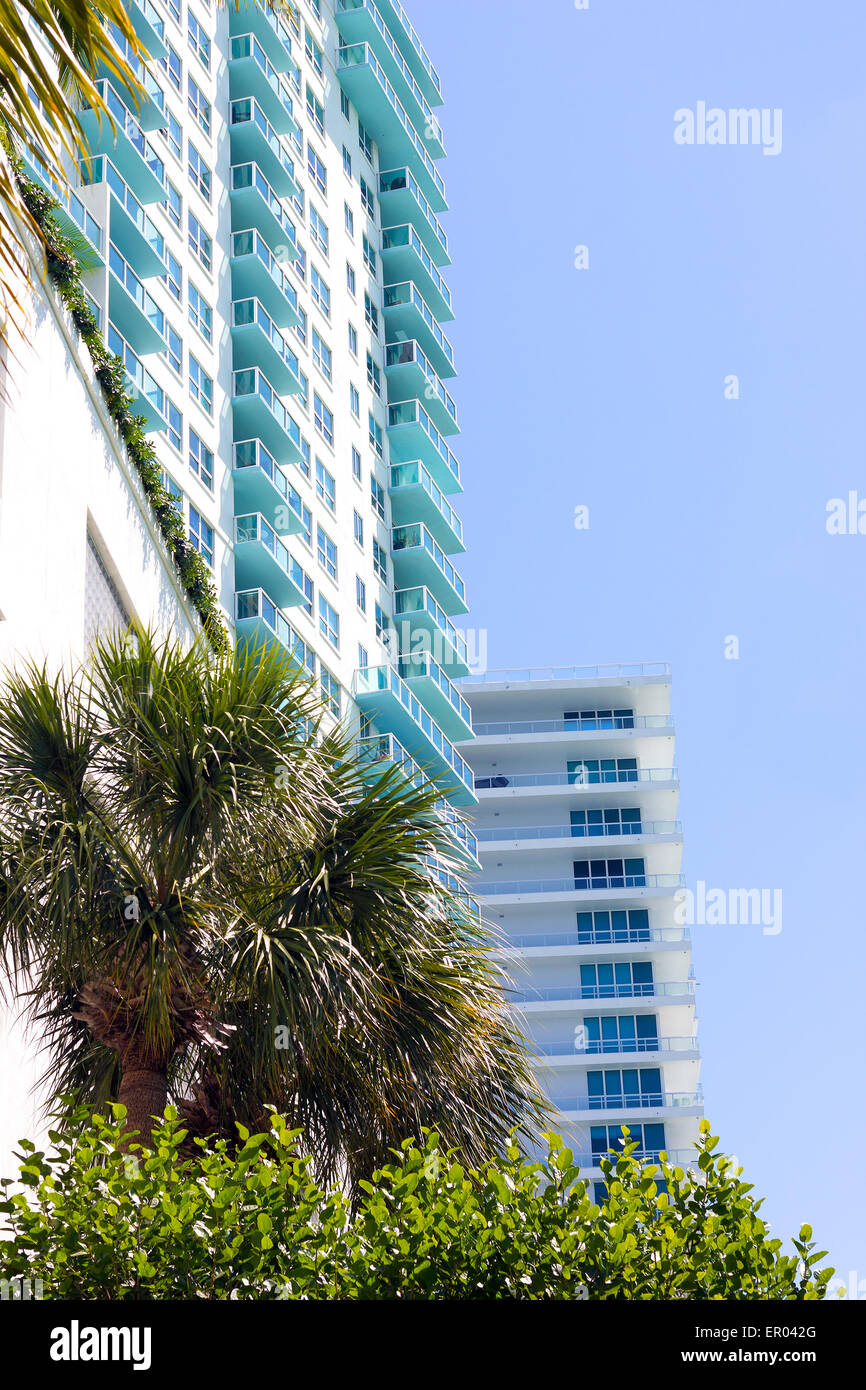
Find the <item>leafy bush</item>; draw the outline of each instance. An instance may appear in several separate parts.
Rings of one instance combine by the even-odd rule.
[[[815,1267],[826,1252],[815,1252],[808,1225],[794,1242],[797,1255],[785,1255],[759,1214],[760,1205],[726,1159],[714,1153],[717,1142],[704,1121],[692,1169],[639,1163],[629,1143],[621,1156],[603,1162],[609,1196],[599,1208],[556,1135],[544,1164],[523,1160],[516,1148],[479,1170],[462,1168],[428,1131],[423,1149],[407,1139],[393,1163],[376,1172],[353,1210],[339,1191],[324,1191],[311,1180],[308,1160],[296,1150],[297,1133],[275,1115],[269,1133],[251,1135],[241,1127],[238,1143],[198,1141],[199,1153],[192,1161],[180,1158],[185,1132],[171,1108],[155,1133],[153,1151],[123,1150],[123,1107],[114,1106],[114,1118],[80,1116],[70,1131],[50,1135],[56,1151],[49,1157],[25,1141],[18,1189],[4,1179],[6,1227],[0,1247],[0,1275],[41,1279],[47,1299],[640,1299],[820,1300],[833,1271]]]

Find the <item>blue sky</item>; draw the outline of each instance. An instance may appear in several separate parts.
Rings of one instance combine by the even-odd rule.
[[[863,378],[866,367],[866,98],[862,65],[866,10],[857,0],[731,0],[713,7],[688,0],[594,0],[581,12],[570,1],[411,0],[410,13],[443,78],[452,269],[461,439],[467,555],[460,560],[473,608],[468,622],[488,629],[490,666],[669,659],[672,664],[688,879],[716,886],[782,889],[783,929],[773,937],[752,926],[694,928],[707,1115],[760,1193],[775,1234],[786,1236],[808,1219],[842,1275],[865,1279],[863,982],[864,724],[866,535],[828,535],[827,501],[866,491]],[[782,151],[774,158],[757,147],[674,144],[674,112],[698,105],[782,109]],[[589,506],[589,530],[574,530],[575,506]],[[589,269],[574,269],[574,246],[588,246]],[[724,399],[727,375],[739,377],[739,400]],[[724,659],[726,636],[739,638],[739,660]]]

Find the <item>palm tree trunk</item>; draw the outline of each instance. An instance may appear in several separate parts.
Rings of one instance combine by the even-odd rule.
[[[167,1074],[164,1068],[130,1059],[123,1067],[117,1101],[127,1107],[126,1126],[128,1130],[139,1132],[135,1142],[148,1146],[152,1144],[153,1117],[162,1117],[168,1098]]]

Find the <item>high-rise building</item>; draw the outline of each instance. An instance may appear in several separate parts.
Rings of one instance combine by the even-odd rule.
[[[237,639],[279,644],[315,679],[333,716],[357,718],[362,748],[372,760],[395,759],[413,776],[419,766],[440,778],[450,804],[472,804],[471,773],[454,744],[471,734],[468,706],[453,681],[469,671],[466,642],[452,620],[467,611],[464,583],[448,556],[463,550],[462,525],[447,496],[461,490],[459,465],[446,440],[458,431],[456,406],[446,384],[455,372],[453,350],[442,326],[454,316],[442,268],[449,263],[448,240],[438,216],[448,207],[438,162],[445,149],[435,109],[442,101],[438,74],[398,0],[307,0],[279,12],[254,4],[226,8],[201,0],[131,0],[130,18],[152,61],[135,65],[148,95],[137,99],[107,69],[99,78],[105,113],[82,113],[90,155],[72,172],[63,215],[90,239],[94,264],[85,282],[107,344],[125,363],[129,388],[156,445],[166,487],[185,521],[188,537],[210,568],[225,618]],[[30,157],[25,172],[44,181],[45,171]]]
[[[578,1156],[583,1172],[601,1188],[600,1156],[619,1145],[624,1123],[643,1154],[654,1155],[664,1148],[677,1162],[690,1159],[702,1109],[689,929],[680,923],[682,831],[677,817],[678,787],[667,664],[488,672],[460,685],[472,708],[475,740],[463,750],[473,767],[479,804],[472,822],[483,872],[473,885],[486,916],[496,925],[500,954],[512,977],[514,1005],[535,1048],[539,1081],[562,1115],[562,1131]]]

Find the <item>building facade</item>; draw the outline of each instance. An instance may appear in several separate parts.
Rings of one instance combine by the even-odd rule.
[[[511,976],[514,1004],[535,1050],[539,1080],[561,1114],[561,1128],[587,1176],[600,1187],[599,1157],[619,1145],[623,1123],[646,1155],[665,1149],[675,1161],[688,1161],[702,1111],[689,930],[677,922],[682,844],[668,667],[662,663],[633,666],[487,672],[461,684],[472,709],[475,739],[463,749],[473,768],[479,804],[472,820],[482,871],[473,886],[486,917],[497,927],[497,949]]]
[[[468,706],[453,682],[469,670],[466,641],[453,620],[467,611],[465,585],[450,557],[463,549],[462,524],[448,497],[461,490],[459,465],[447,441],[459,430],[449,382],[455,373],[453,350],[442,326],[453,317],[447,280],[448,240],[438,216],[448,207],[438,163],[445,151],[436,108],[442,101],[438,74],[396,0],[307,0],[278,15],[257,5],[223,8],[207,0],[135,0],[129,15],[152,60],[138,71],[148,96],[138,100],[106,71],[99,86],[111,119],[90,109],[82,113],[90,154],[72,174],[64,215],[90,239],[94,260],[85,282],[107,343],[124,361],[135,407],[146,417],[172,497],[214,578],[227,624],[239,641],[277,643],[314,679],[332,716],[356,721],[362,748],[372,761],[395,760],[414,777],[419,767],[440,778],[448,805],[473,804],[471,773],[454,745],[471,734]],[[32,159],[26,172],[45,179]]]

